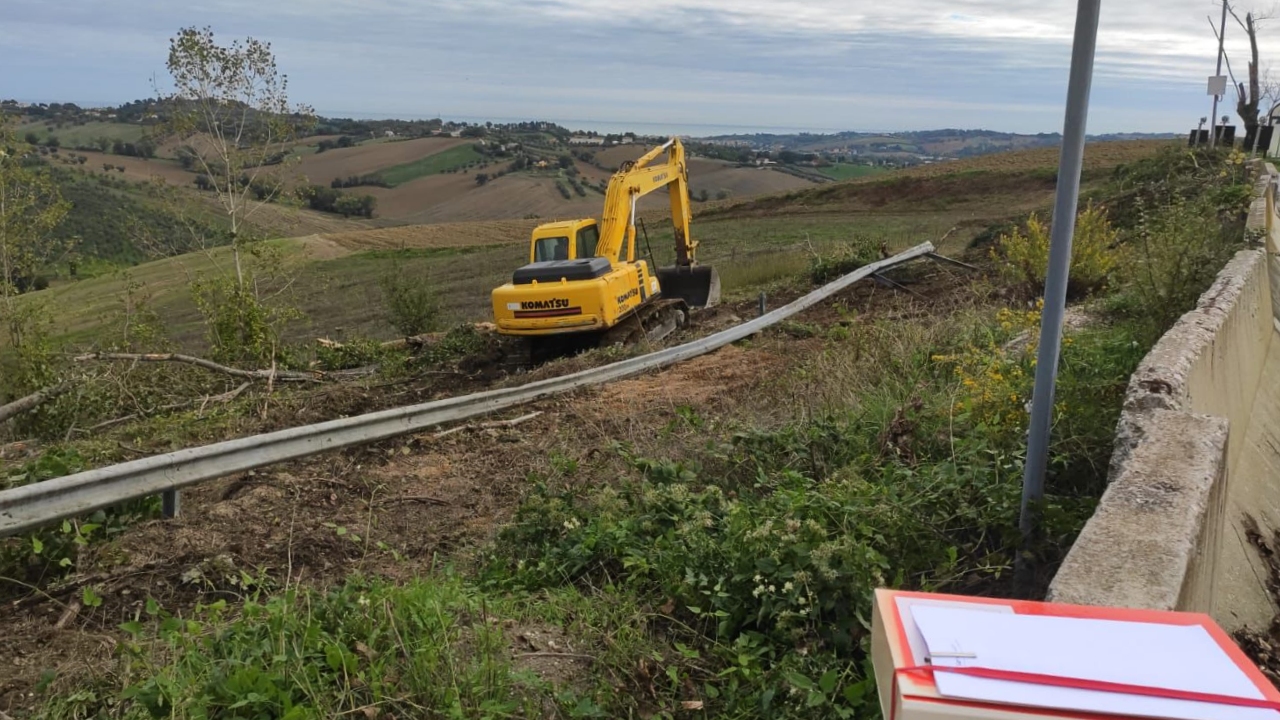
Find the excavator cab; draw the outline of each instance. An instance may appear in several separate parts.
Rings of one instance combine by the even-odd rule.
[[[531,244],[530,263],[554,262],[595,257],[599,234],[598,223],[593,219],[552,223],[539,226],[534,231]]]

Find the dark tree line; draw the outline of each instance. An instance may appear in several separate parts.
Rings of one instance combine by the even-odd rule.
[[[298,189],[297,194],[313,210],[338,214],[348,217],[354,216],[358,217],[373,218],[377,203],[376,198],[370,195],[358,196],[343,193],[339,189],[312,184]]]

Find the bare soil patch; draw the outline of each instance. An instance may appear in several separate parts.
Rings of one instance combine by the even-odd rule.
[[[95,175],[108,175],[114,177],[122,177],[131,181],[149,181],[157,177],[171,184],[181,186],[192,186],[197,175],[184,169],[173,160],[158,158],[148,160],[134,157],[108,154],[92,151],[63,151],[64,153],[82,155],[89,158],[80,169]],[[123,173],[113,170],[107,171],[102,168],[104,164],[126,168]]]
[[[447,223],[406,226],[326,234],[319,237],[322,241],[338,247],[347,252],[409,248],[443,248],[488,245],[526,243],[537,220],[509,220],[468,223]]]
[[[333,178],[370,174],[391,166],[412,162],[472,141],[458,138],[419,138],[411,140],[367,143],[355,147],[334,149],[304,157],[298,165],[297,170],[308,178],[310,182],[327,185]]]

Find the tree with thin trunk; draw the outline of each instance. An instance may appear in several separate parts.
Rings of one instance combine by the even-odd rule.
[[[191,150],[196,171],[206,177],[229,221],[237,287],[244,291],[246,282],[241,256],[247,245],[257,239],[247,222],[265,205],[275,200],[284,187],[292,142],[315,121],[311,107],[289,105],[287,76],[280,73],[270,44],[250,37],[226,46],[218,45],[210,28],[183,28],[170,42],[167,66],[174,85],[173,92],[161,96],[162,135],[181,139]]]
[[[17,348],[22,345],[29,314],[20,307],[18,296],[33,287],[36,273],[47,264],[58,259],[68,248],[65,241],[54,238],[51,234],[68,212],[69,204],[63,200],[43,162],[28,162],[32,148],[16,142],[11,126],[0,116],[0,312],[9,347]]]

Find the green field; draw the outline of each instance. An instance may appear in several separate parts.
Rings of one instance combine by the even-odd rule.
[[[18,137],[22,137],[29,132],[35,132],[42,142],[51,135],[56,136],[63,147],[70,147],[89,145],[99,138],[129,142],[135,142],[142,138],[144,131],[142,126],[133,124],[102,122],[92,122],[81,125],[67,125],[61,128],[50,128],[43,122],[25,123],[17,128]]]
[[[816,168],[817,172],[821,174],[836,180],[848,180],[879,175],[890,171],[883,168],[874,166],[848,163],[841,163],[834,165]]]
[[[424,177],[445,172],[452,169],[459,168],[471,162],[481,161],[483,157],[472,143],[426,157],[413,162],[394,166],[381,171],[377,174],[388,184],[393,187]]]
[[[381,279],[397,269],[436,288],[447,323],[489,321],[489,291],[510,279],[510,271],[527,260],[527,247],[521,243],[396,251],[372,250],[321,260],[309,258],[301,240],[274,240],[296,279],[281,299],[299,309],[305,318],[289,325],[284,334],[287,341],[306,343],[316,337],[389,339],[396,334],[383,315]],[[768,218],[711,218],[694,224],[700,244],[700,261],[718,268],[726,297],[743,296],[766,284],[793,280],[804,273],[815,255],[836,254],[855,238],[896,249],[939,238],[968,215],[944,212],[921,215],[840,213]],[[151,309],[157,311],[177,345],[195,352],[204,351],[204,328],[189,291],[187,278],[229,269],[229,250],[220,248],[208,253],[194,253],[147,263],[128,269],[129,277],[151,295]],[[56,282],[49,291],[31,296],[45,300],[52,311],[56,332],[75,345],[91,344],[118,312],[128,279],[122,272],[73,282]],[[665,223],[653,218],[647,229],[658,266],[673,262],[671,230]],[[950,237],[946,250],[959,250],[974,232],[970,229]],[[641,254],[648,260],[648,249],[641,245]]]

